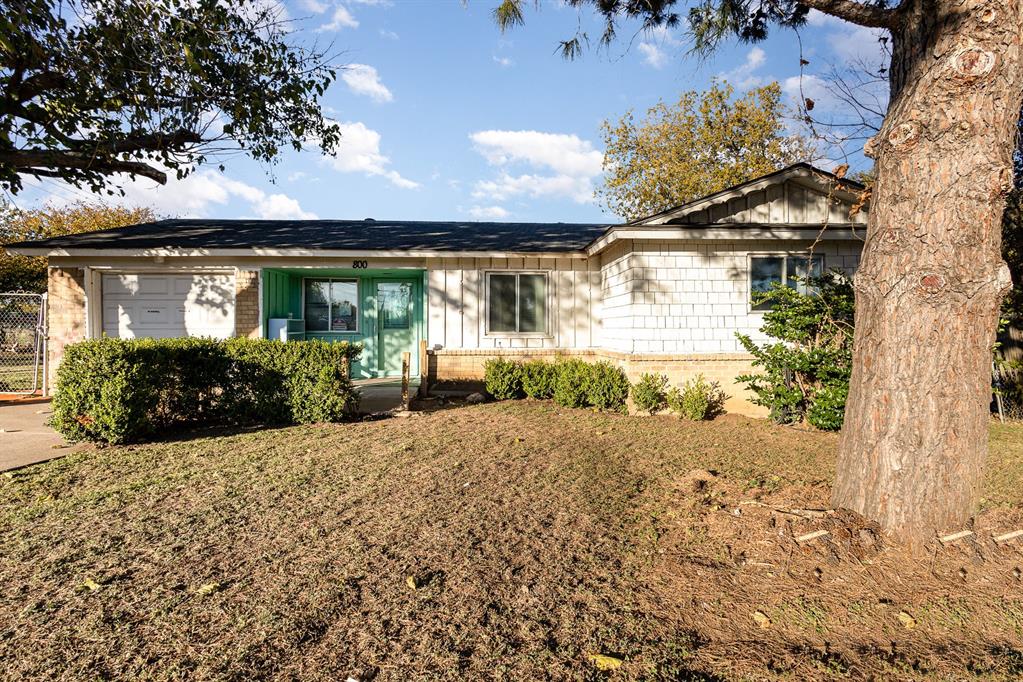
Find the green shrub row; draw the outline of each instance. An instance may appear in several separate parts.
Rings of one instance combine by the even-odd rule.
[[[630,388],[628,380],[621,369],[606,361],[587,363],[577,358],[563,359],[553,363],[537,360],[522,363],[498,358],[489,360],[485,364],[485,385],[487,393],[497,400],[506,400],[527,397],[538,399],[553,399],[557,404],[567,407],[595,407],[602,410],[625,411]]]
[[[638,409],[652,413],[668,408],[683,418],[695,421],[710,419],[722,413],[727,396],[717,382],[706,380],[702,374],[685,382],[681,387],[668,388],[668,379],[662,374],[643,374],[638,382],[632,386],[631,394],[634,403]]]
[[[68,440],[119,443],[142,441],[168,428],[185,425],[267,425],[342,421],[356,414],[359,398],[349,378],[349,367],[361,354],[361,345],[318,341],[285,342],[256,339],[217,340],[202,338],[125,340],[105,338],[85,341],[67,347],[57,373],[57,388],[53,403],[52,426]]]

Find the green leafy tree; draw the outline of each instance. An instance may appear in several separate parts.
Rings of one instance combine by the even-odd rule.
[[[136,2],[117,0],[2,0],[0,10],[0,187],[17,194],[25,177],[56,178],[96,192],[112,190],[114,173],[147,177],[164,184],[170,171],[180,178],[211,157],[241,149],[259,161],[272,162],[284,148],[299,149],[313,142],[329,153],[338,148],[340,128],[322,115],[319,100],[336,75],[323,53],[292,44],[279,4],[254,0],[164,0]]]
[[[773,171],[796,162],[809,160],[813,155],[813,147],[802,138],[786,135],[783,118],[785,113],[780,86],[776,83],[753,89],[736,99],[733,87],[726,82],[716,83],[708,91],[684,91],[676,104],[670,105],[660,102],[647,111],[645,118],[638,121],[631,110],[617,122],[605,121],[601,128],[605,151],[603,166],[605,174],[604,186],[596,193],[610,212],[628,219],[649,215]]]
[[[1012,156],[1023,99],[1023,0],[564,0],[571,8],[591,8],[603,21],[602,44],[612,42],[623,20],[649,29],[687,25],[695,51],[707,55],[726,40],[764,41],[771,26],[801,27],[812,9],[862,27],[879,29],[892,47],[888,73],[891,97],[878,133],[865,143],[864,153],[875,160],[877,176],[861,264],[855,278],[857,313],[852,376],[838,453],[832,504],[865,514],[914,550],[922,550],[938,531],[964,526],[978,503],[987,455],[991,357],[1001,305],[1012,283],[1002,256],[1000,227],[1007,193],[1013,188]],[[503,0],[496,6],[495,19],[503,30],[524,22],[526,7],[541,4],[536,0]],[[577,57],[589,39],[581,27],[560,45],[565,56]]]
[[[25,211],[9,208],[0,213],[0,246],[16,242],[82,233],[131,225],[156,220],[156,216],[151,209],[138,207],[130,208],[92,203],[80,202],[64,206],[47,206],[35,210]],[[43,257],[32,257],[6,253],[0,248],[0,291],[16,291],[45,292],[47,288],[47,259]]]

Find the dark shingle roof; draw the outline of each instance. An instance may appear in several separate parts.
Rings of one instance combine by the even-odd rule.
[[[606,231],[608,226],[599,224],[447,222],[365,220],[237,220],[173,219],[114,229],[8,245],[12,247],[67,249],[157,249],[162,248],[207,249],[290,248],[322,250],[493,252],[514,252],[529,253],[579,251]]]

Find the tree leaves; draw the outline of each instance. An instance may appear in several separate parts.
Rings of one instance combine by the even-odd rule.
[[[0,53],[0,87],[6,95],[0,103],[0,188],[16,194],[22,187],[22,176],[55,177],[99,193],[117,187],[116,174],[141,175],[163,182],[170,173],[180,178],[210,157],[243,150],[259,161],[274,162],[284,148],[301,149],[312,142],[331,154],[340,142],[340,128],[322,115],[320,99],[337,75],[325,54],[293,44],[277,4],[256,5],[248,0],[164,0],[158,3],[122,2],[118,0],[26,0],[0,22],[4,45]]]
[[[645,119],[637,122],[631,110],[617,122],[605,121],[601,127],[605,150],[605,183],[598,196],[609,211],[627,219],[633,219],[663,210],[773,171],[812,156],[812,147],[801,138],[786,136],[780,86],[776,83],[751,90],[736,99],[732,87],[722,81],[704,92],[684,91],[675,105],[661,102],[647,111]]]

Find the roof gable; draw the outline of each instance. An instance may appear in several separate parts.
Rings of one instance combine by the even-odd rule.
[[[812,225],[867,224],[866,206],[851,215],[864,186],[857,182],[843,179],[807,164],[797,164],[778,171],[645,218],[634,221],[630,225],[723,225],[732,224],[755,225]]]

